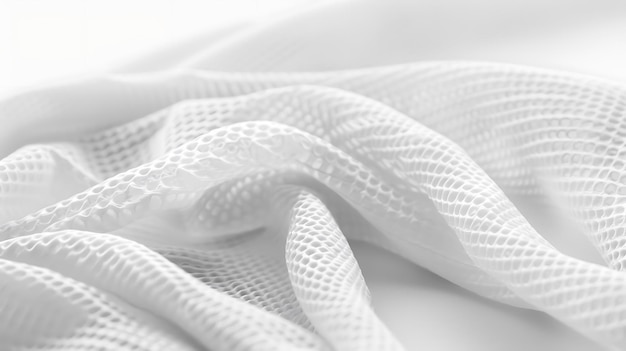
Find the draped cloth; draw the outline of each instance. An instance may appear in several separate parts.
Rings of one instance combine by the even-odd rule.
[[[621,83],[582,74],[511,64],[474,61],[402,61],[419,50],[375,39],[390,24],[409,20],[400,5],[388,8],[380,2],[361,9],[343,4],[310,10],[319,21],[308,27],[302,13],[261,25],[230,29],[202,42],[202,49],[177,55],[151,57],[108,74],[26,91],[0,100],[0,116],[3,120],[0,169],[0,342],[1,350],[396,350],[405,349],[371,306],[371,295],[349,243],[366,242],[404,258],[477,295],[511,306],[541,311],[608,349],[626,349],[626,218],[626,87]],[[602,257],[598,261],[567,253],[528,221],[516,204],[523,200],[568,219],[581,229],[579,234]],[[345,24],[345,8],[355,12],[356,27],[369,31],[354,33]],[[344,37],[354,41],[348,49],[340,45]]]

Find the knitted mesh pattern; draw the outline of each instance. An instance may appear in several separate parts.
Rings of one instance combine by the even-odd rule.
[[[626,349],[626,238],[624,213],[626,201],[626,88],[622,85],[573,74],[502,64],[463,62],[430,62],[323,73],[229,73],[204,70],[196,61],[195,67],[141,75],[114,75],[37,90],[0,101],[0,114],[35,123],[41,131],[27,139],[36,139],[0,161],[0,346],[1,350],[399,350],[404,349],[371,308],[369,292],[347,239],[364,241],[393,252],[474,293],[510,305],[540,310],[605,346]],[[521,195],[560,208],[581,227],[606,264],[600,265],[564,254],[533,228],[514,203]],[[274,48],[298,49],[277,40]]]

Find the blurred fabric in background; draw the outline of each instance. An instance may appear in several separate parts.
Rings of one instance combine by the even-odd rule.
[[[458,59],[498,61],[548,67],[599,75],[613,79],[625,80],[626,38],[626,4],[616,0],[600,0],[510,1],[480,0],[394,1],[366,1],[377,5],[345,7],[351,9],[332,21],[345,21],[346,32],[338,34],[332,66],[315,68],[343,68],[338,55],[361,54],[357,49],[361,41],[380,41],[382,50],[387,50],[386,62],[369,62],[366,54],[361,60],[365,65],[416,60],[453,60]],[[217,29],[251,22],[272,21],[273,16],[328,1],[304,0],[234,0],[228,1],[172,0],[98,1],[58,0],[53,2],[38,0],[3,0],[0,6],[0,92],[58,78],[95,71],[105,71],[139,55],[176,43],[189,42]],[[402,18],[392,17],[384,22],[375,19],[386,18],[382,14],[397,6],[405,7]],[[377,36],[379,26],[395,27],[393,38]],[[324,24],[319,22],[317,30],[324,31]],[[352,47],[343,45],[347,40],[351,41]]]
[[[64,0],[54,1],[28,0],[24,1],[2,0],[0,5],[0,91],[79,74],[104,71],[137,56],[158,48],[193,38],[226,26],[260,20],[278,12],[288,11],[314,2],[310,0],[271,0],[267,1],[233,0],[226,1],[178,0],[94,1]]]

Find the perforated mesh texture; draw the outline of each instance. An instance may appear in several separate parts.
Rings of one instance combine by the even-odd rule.
[[[26,145],[0,161],[0,343],[3,350],[332,350],[399,350],[403,348],[371,309],[369,293],[347,239],[365,241],[394,252],[475,293],[503,303],[541,310],[603,345],[626,349],[626,235],[624,226],[626,195],[626,88],[621,85],[572,74],[501,64],[458,62],[431,62],[328,73],[225,73],[186,69],[143,75],[111,76],[33,91],[0,102],[0,114],[40,125],[39,144]],[[520,195],[561,206],[581,225],[607,265],[597,265],[562,253],[531,226],[511,200]],[[73,124],[68,130],[46,129],[64,122]]]

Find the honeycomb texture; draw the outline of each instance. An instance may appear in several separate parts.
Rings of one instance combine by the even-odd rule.
[[[370,295],[348,240],[364,241],[397,254],[474,293],[505,304],[542,311],[607,348],[626,349],[626,86],[577,74],[514,65],[477,62],[424,62],[331,72],[231,72],[213,67],[233,51],[239,55],[263,28],[197,54],[185,64],[160,72],[110,75],[33,90],[0,100],[0,118],[19,121],[14,132],[24,136],[22,145],[0,161],[0,350],[400,350],[404,349],[371,308]],[[515,205],[519,196],[558,207],[578,224],[606,264],[594,264],[562,252],[532,226]],[[306,45],[290,36],[276,38],[261,56],[237,56],[233,62],[258,70],[276,70]]]

